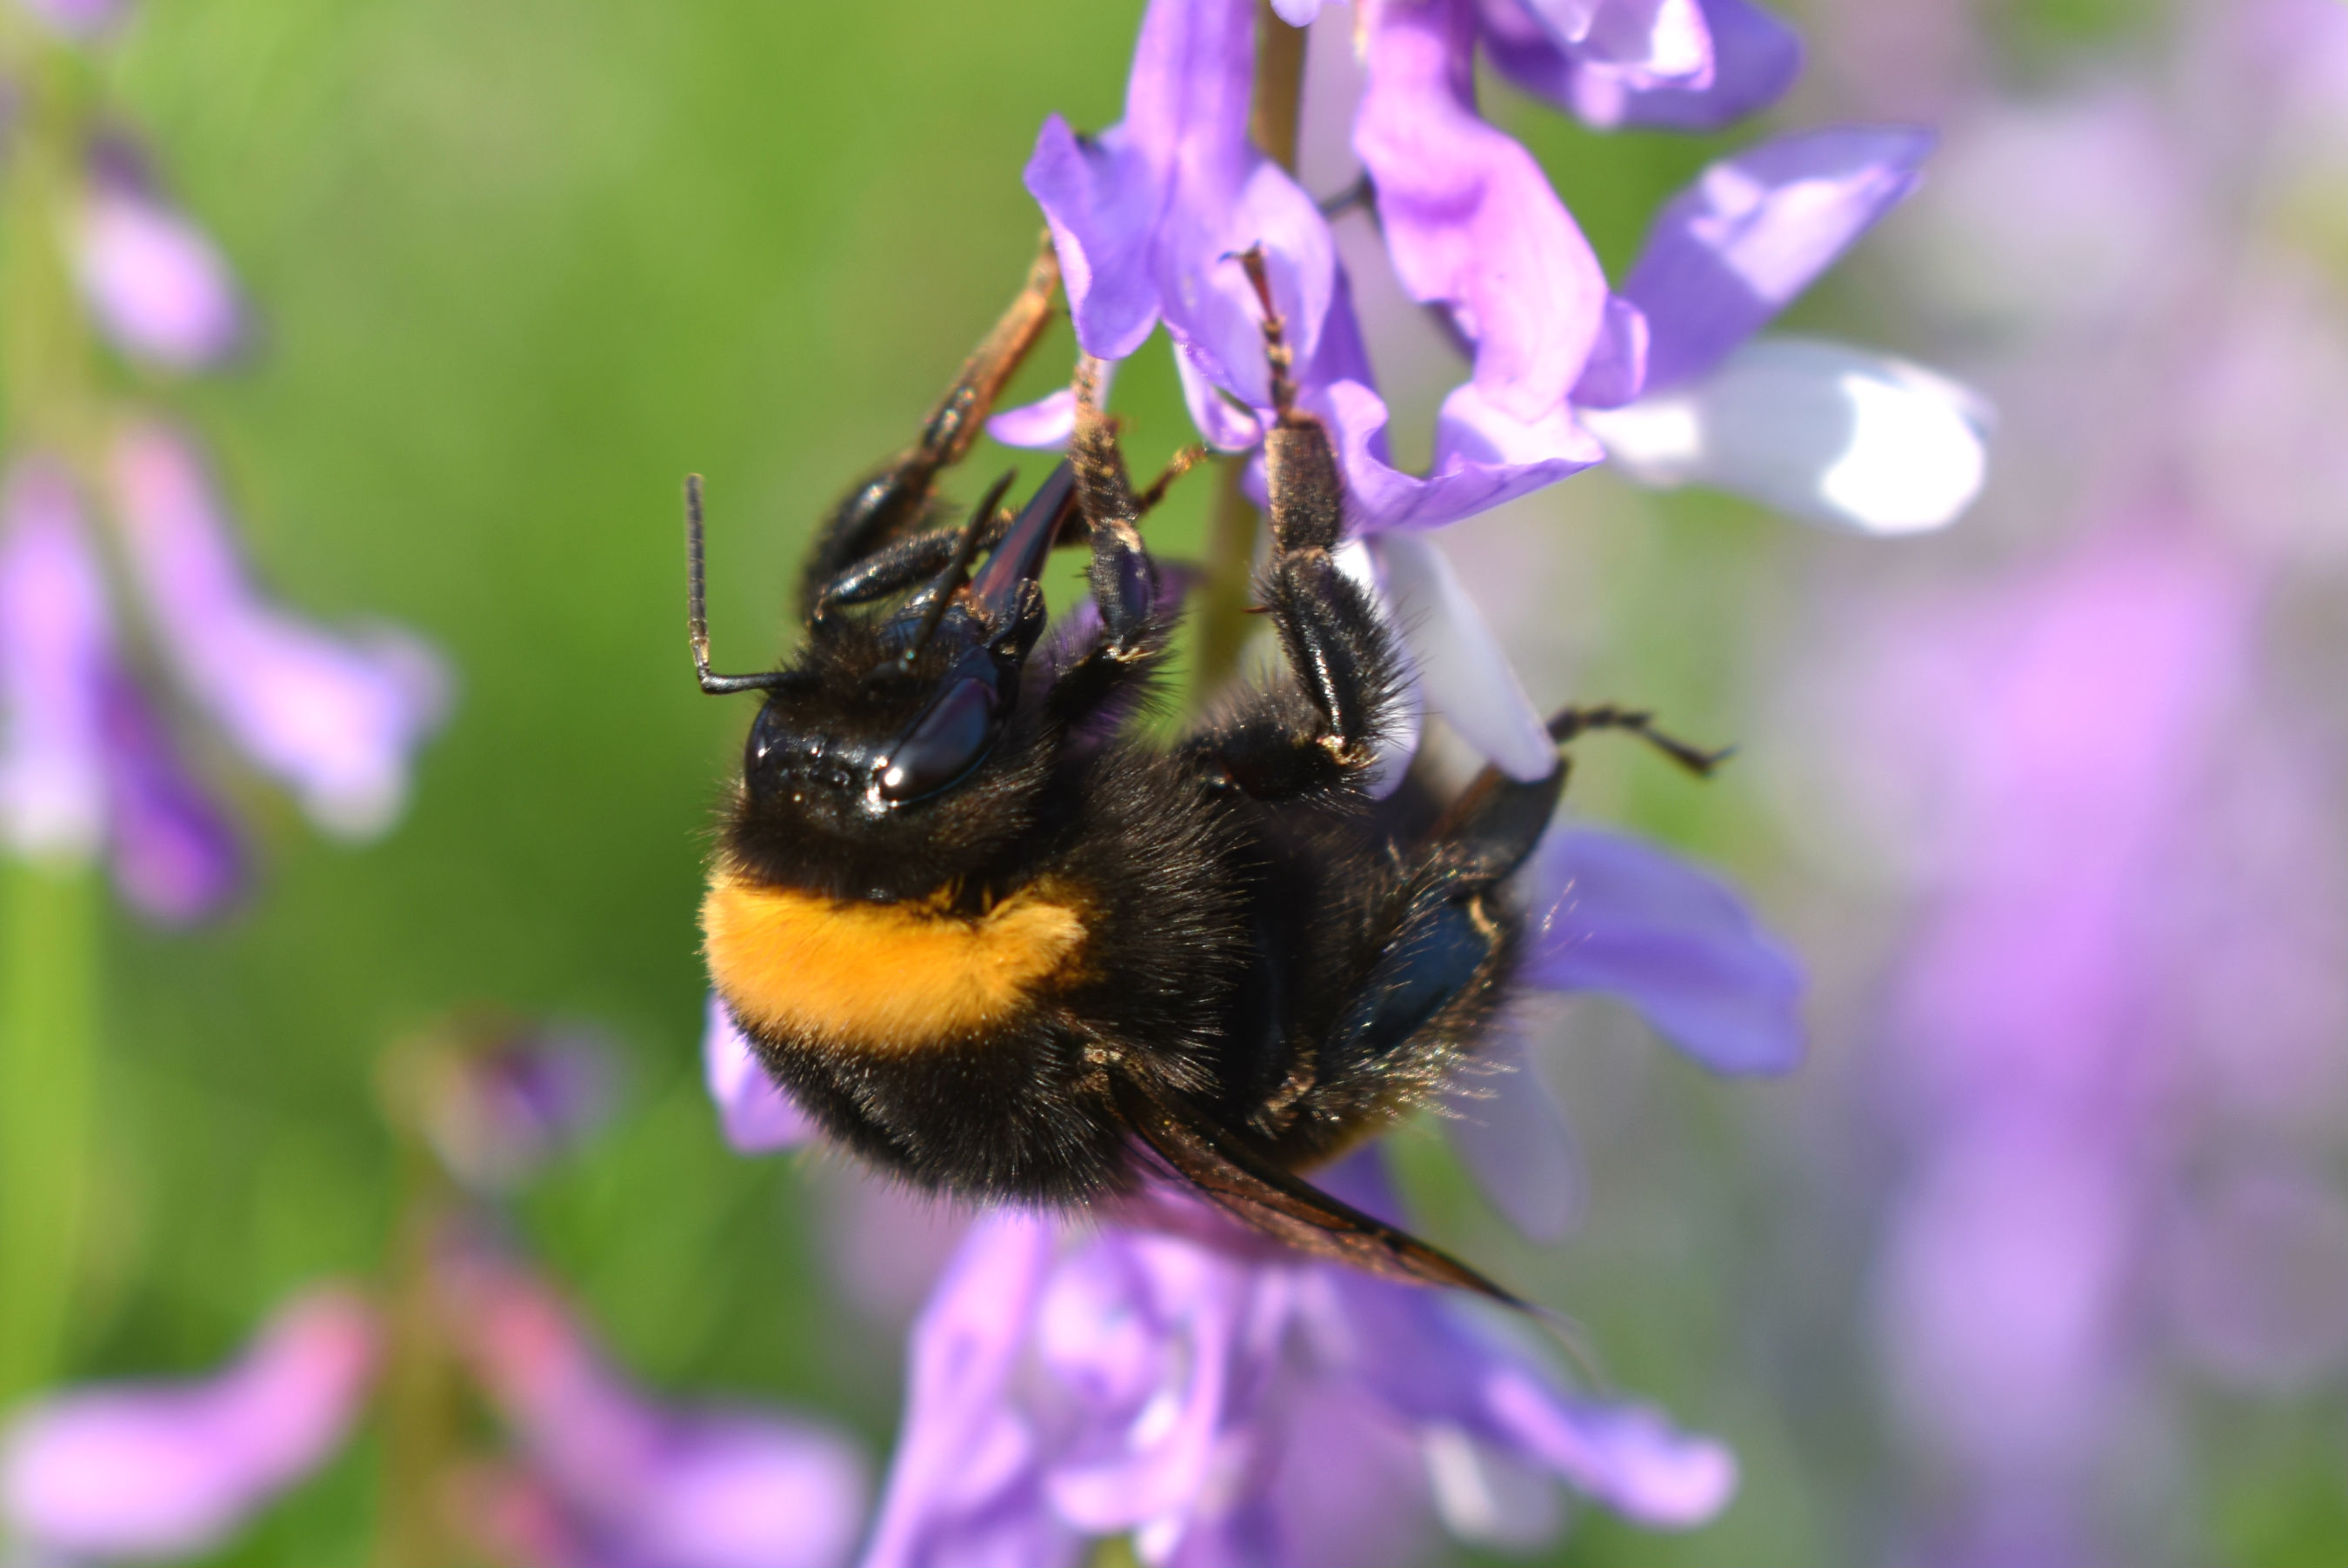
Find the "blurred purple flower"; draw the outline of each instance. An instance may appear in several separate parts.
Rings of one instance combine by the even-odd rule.
[[[1681,1435],[1653,1411],[1567,1395],[1535,1357],[1447,1297],[1300,1258],[1235,1227],[1185,1193],[1160,1188],[1136,1201],[1128,1223],[1066,1233],[1050,1218],[996,1212],[979,1222],[915,1330],[905,1424],[865,1568],[1075,1563],[1089,1538],[1132,1533],[1138,1556],[1154,1568],[1401,1561],[1430,1511],[1480,1537],[1527,1544],[1556,1523],[1549,1488],[1519,1485],[1534,1475],[1560,1480],[1643,1524],[1684,1528],[1710,1519],[1735,1489],[1735,1460],[1715,1441]],[[1359,1157],[1335,1174],[1348,1199],[1380,1210],[1392,1207],[1374,1166]]]
[[[1937,910],[1910,956],[1895,1017],[1912,1106],[1914,1165],[1882,1266],[1880,1315],[1907,1418],[1951,1471],[1950,1556],[2077,1559],[2091,1529],[2094,1466],[2125,1416],[2136,1357],[2134,1301],[2161,1152],[2159,1033],[2163,978],[2190,967],[2162,957],[2157,912],[2186,892],[2176,874],[2213,727],[2241,676],[2255,600],[2231,564],[2195,547],[2137,535],[2102,542],[2054,575],[1990,600],[1956,631],[1964,676],[1933,707],[1935,769],[1948,780],[1947,861]]]
[[[136,149],[111,139],[95,149],[76,242],[76,263],[82,288],[94,317],[117,346],[132,357],[182,370],[211,368],[231,358],[244,339],[244,309],[228,263],[210,237],[159,194]]]
[[[725,1140],[739,1153],[765,1153],[793,1147],[815,1136],[815,1127],[805,1112],[785,1095],[758,1061],[747,1039],[736,1029],[721,999],[714,993],[707,998],[703,1045],[703,1060],[707,1090],[717,1109]]]
[[[485,1192],[509,1190],[601,1129],[612,1111],[615,1065],[602,1038],[583,1032],[527,1029],[504,1033],[479,1048],[452,1048],[430,1057],[422,1084],[419,1111],[424,1132],[445,1166],[464,1184]]]
[[[847,1561],[862,1522],[868,1486],[862,1462],[847,1440],[827,1429],[743,1406],[668,1408],[649,1400],[612,1368],[556,1295],[526,1270],[482,1245],[458,1243],[443,1259],[442,1280],[453,1322],[469,1361],[517,1442],[522,1465],[476,1491],[488,1534],[550,1568],[827,1568]]]
[[[130,8],[130,0],[18,0],[25,9],[49,27],[68,37],[85,40],[100,36],[119,22]]]
[[[409,754],[438,723],[446,706],[446,675],[437,655],[407,634],[382,626],[336,637],[268,603],[251,584],[199,458],[186,439],[162,426],[146,425],[130,429],[115,446],[113,473],[120,516],[138,581],[173,666],[191,692],[256,763],[291,784],[313,820],[331,831],[361,838],[381,832],[392,822],[407,798]]]
[[[208,1378],[179,1383],[94,1385],[51,1397],[15,1418],[0,1458],[0,1510],[16,1543],[50,1559],[159,1560],[197,1556],[215,1549],[249,1516],[324,1461],[341,1444],[373,1377],[378,1332],[371,1308],[348,1288],[324,1287],[306,1292],[276,1311],[234,1365]]]
[[[158,920],[187,920],[212,912],[235,892],[241,860],[232,836],[218,810],[185,774],[164,727],[118,662],[101,569],[84,523],[79,495],[64,469],[38,458],[18,464],[0,498],[0,815],[12,849],[26,855],[83,857],[108,844],[118,885],[133,905]]]

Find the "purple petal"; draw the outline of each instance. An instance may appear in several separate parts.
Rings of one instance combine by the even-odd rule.
[[[0,1505],[16,1539],[46,1553],[73,1558],[183,1558],[206,1553],[271,1498],[322,1463],[340,1445],[373,1375],[377,1338],[373,1313],[355,1293],[330,1287],[300,1295],[275,1314],[236,1364],[211,1378],[175,1384],[95,1386],[33,1406],[15,1422],[0,1461]]]
[[[110,338],[127,354],[176,368],[193,369],[219,364],[237,350],[243,335],[243,312],[225,259],[201,231],[148,191],[102,178],[94,185],[82,213],[76,253],[79,280],[93,314]]]
[[[1746,341],[1918,183],[1918,169],[1935,139],[1930,131],[1900,126],[1820,129],[1783,136],[1712,166],[1661,211],[1622,294],[1645,313],[1650,325],[1646,386],[1651,392],[1701,376]]]
[[[1642,86],[1670,82],[1700,88],[1710,83],[1713,70],[1713,46],[1698,0],[1521,0],[1521,10],[1577,60]]]
[[[1573,1227],[1583,1207],[1586,1181],[1573,1137],[1554,1095],[1527,1057],[1524,1040],[1509,1027],[1478,1052],[1478,1060],[1494,1070],[1457,1078],[1441,1101],[1450,1115],[1443,1123],[1452,1147],[1486,1196],[1521,1233],[1536,1241],[1555,1242]]]
[[[1105,358],[1124,358],[1138,348],[1158,321],[1158,299],[1148,262],[1165,197],[1165,175],[1120,127],[1094,139],[1081,139],[1056,114],[1046,120],[1022,179],[1042,210],[1052,232],[1076,336],[1086,353]]]
[[[1800,970],[1721,882],[1667,854],[1624,837],[1592,830],[1552,829],[1537,851],[1530,875],[1531,904],[1539,912],[1522,975],[1525,984],[1561,991],[1598,991],[1623,999],[1673,1044],[1715,1072],[1740,1074],[1781,1072],[1796,1064],[1801,1049]]]
[[[717,1109],[726,1141],[739,1153],[756,1154],[793,1147],[816,1135],[816,1125],[772,1080],[733,1021],[721,999],[713,993],[707,1000],[703,1052],[706,1089]]]
[[[1438,418],[1434,464],[1426,479],[1393,468],[1385,432],[1389,412],[1375,390],[1343,269],[1337,273],[1320,342],[1311,358],[1300,361],[1303,407],[1322,418],[1333,435],[1345,481],[1347,526],[1353,534],[1441,526],[1532,492],[1600,459],[1605,449],[1578,425],[1562,403],[1529,426],[1488,403],[1473,381],[1453,390]],[[1261,456],[1246,475],[1246,491],[1260,506],[1264,500]]]
[[[1177,343],[1173,352],[1179,382],[1192,422],[1209,444],[1221,451],[1233,452],[1251,449],[1262,439],[1262,425],[1258,418],[1222,395],[1189,350]]]
[[[1735,1489],[1736,1469],[1734,1455],[1715,1439],[1681,1433],[1653,1409],[1568,1397],[1528,1357],[1464,1315],[1456,1301],[1335,1269],[1322,1274],[1349,1324],[1354,1374],[1399,1410],[1426,1426],[1447,1427],[1546,1468],[1598,1501],[1639,1522],[1670,1529],[1703,1524],[1725,1506]]]
[[[385,830],[396,817],[407,795],[408,755],[438,723],[445,706],[446,676],[436,655],[407,634],[384,628],[338,638],[265,602],[250,583],[195,450],[175,432],[152,425],[133,429],[118,443],[112,466],[129,553],[159,631],[190,691],[257,763],[292,783],[312,820],[332,831],[364,837]]]
[[[1051,1466],[1046,1492],[1061,1518],[1091,1534],[1115,1534],[1192,1511],[1207,1483],[1223,1424],[1247,1295],[1247,1265],[1182,1239],[1113,1233],[1064,1260],[1044,1298],[1038,1324],[1038,1350],[1045,1365],[1064,1382],[1080,1390],[1092,1429]]]
[[[1320,12],[1322,0],[1271,0],[1272,11],[1284,22],[1290,26],[1300,29],[1309,26],[1317,17]]]
[[[1708,40],[1708,68],[1668,76],[1646,59],[1682,64],[1690,57],[1684,31],[1666,33],[1670,49],[1650,48],[1644,60],[1634,50],[1590,48],[1560,36],[1535,13],[1550,8],[1535,0],[1479,0],[1488,50],[1497,69],[1512,82],[1602,129],[1631,127],[1699,131],[1718,129],[1776,101],[1798,76],[1803,57],[1798,36],[1767,13],[1741,0],[1702,0],[1703,26]]]
[[[150,918],[168,923],[190,922],[216,913],[233,898],[243,880],[242,855],[233,829],[213,801],[189,776],[171,738],[136,682],[119,669],[108,669],[100,684],[99,710],[105,744],[112,866],[116,885],[127,902]]]
[[[1636,399],[1644,387],[1651,331],[1643,312],[1625,298],[1609,294],[1601,333],[1581,377],[1570,392],[1570,401],[1578,407],[1604,409],[1620,407]]]
[[[1256,1539],[1272,1544],[1269,1552],[1226,1525],[1221,1532],[1228,1550],[1211,1561],[1217,1568],[1254,1568],[1270,1562],[1385,1568],[1449,1560],[1431,1538],[1429,1470],[1416,1433],[1363,1387],[1347,1379],[1314,1378],[1283,1393],[1274,1427],[1280,1452],[1267,1456],[1269,1520]],[[1185,1568],[1200,1561],[1191,1540],[1207,1532],[1195,1526],[1183,1542]]]
[[[0,732],[0,808],[9,844],[20,853],[81,858],[93,854],[104,834],[107,805],[102,689],[113,665],[111,628],[101,571],[82,523],[80,500],[64,469],[41,459],[23,462],[8,475],[0,507],[0,701],[5,701],[5,732]]]
[[[1035,1438],[1011,1399],[1011,1383],[1031,1332],[1056,1240],[1053,1221],[1030,1214],[997,1211],[975,1224],[912,1334],[906,1414],[882,1502],[863,1560],[864,1568],[1054,1568],[1080,1559],[1082,1539],[1054,1517],[1042,1493]]]
[[[1390,415],[1382,398],[1364,383],[1344,379],[1306,397],[1306,406],[1326,421],[1334,438],[1346,482],[1348,526],[1358,534],[1434,528],[1479,513],[1550,485],[1600,460],[1605,449],[1575,423],[1562,406],[1538,427],[1521,427],[1472,402],[1473,384],[1458,388],[1446,405],[1447,426],[1438,431],[1438,461],[1427,478],[1414,476],[1390,466],[1385,431]],[[1493,438],[1482,457],[1470,457],[1465,433],[1478,428]]]
[[[1145,16],[1129,80],[1125,119],[1096,139],[1078,139],[1058,119],[1047,121],[1027,170],[1027,183],[1054,230],[1079,341],[1089,354],[1121,359],[1138,347],[1160,311],[1176,338],[1197,353],[1213,378],[1260,405],[1269,400],[1258,305],[1235,257],[1249,246],[1262,245],[1274,294],[1300,357],[1311,355],[1333,287],[1334,247],[1315,205],[1290,177],[1251,146],[1247,132],[1254,58],[1254,7],[1250,0],[1154,0]]]
[[[1379,219],[1396,273],[1412,299],[1444,305],[1477,348],[1474,378],[1481,403],[1520,425],[1532,426],[1560,408],[1599,336],[1608,292],[1597,260],[1529,153],[1476,115],[1472,93],[1473,18],[1466,0],[1434,0],[1430,4],[1382,5],[1372,14],[1366,46],[1367,80],[1355,127],[1354,147],[1376,186]]]
[[[1557,748],[1488,627],[1437,548],[1421,536],[1398,532],[1374,536],[1369,542],[1427,711],[1443,718],[1468,743],[1514,778],[1529,780],[1549,777],[1559,767]]]
[[[1158,260],[1158,279],[1168,330],[1212,379],[1259,408],[1270,403],[1270,384],[1260,304],[1237,257],[1241,251],[1262,248],[1271,291],[1298,359],[1308,360],[1315,351],[1335,288],[1335,242],[1316,204],[1285,171],[1244,143],[1246,157],[1241,169],[1190,168],[1172,206]]]
[[[1681,1432],[1663,1415],[1647,1407],[1563,1399],[1529,1375],[1493,1377],[1485,1391],[1489,1418],[1526,1456],[1547,1463],[1579,1490],[1633,1521],[1662,1528],[1689,1528],[1707,1522],[1725,1507],[1736,1490],[1738,1473],[1735,1454],[1715,1439]]]
[[[846,1561],[858,1535],[867,1492],[863,1464],[849,1443],[826,1429],[757,1410],[712,1407],[671,1409],[651,1402],[610,1367],[585,1330],[545,1284],[491,1251],[461,1243],[442,1257],[442,1282],[464,1350],[567,1526],[563,1533],[591,1544],[598,1562],[665,1568],[830,1568]]]
[[[1035,402],[1005,409],[994,415],[986,423],[986,433],[1002,445],[1032,449],[1055,449],[1066,448],[1073,438],[1076,402],[1073,387],[1063,387]]]

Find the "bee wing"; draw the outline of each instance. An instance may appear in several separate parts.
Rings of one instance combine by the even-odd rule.
[[[1468,1290],[1522,1311],[1538,1313],[1531,1305],[1452,1256],[1321,1191],[1254,1152],[1231,1133],[1196,1118],[1187,1117],[1139,1085],[1118,1080],[1117,1093],[1119,1109],[1131,1130],[1211,1202],[1230,1215],[1296,1250],[1397,1282]]]

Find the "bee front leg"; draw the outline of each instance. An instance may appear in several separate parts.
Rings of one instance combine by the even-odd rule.
[[[1076,377],[1076,420],[1069,454],[1076,480],[1080,510],[1089,531],[1092,555],[1086,576],[1106,632],[1105,653],[1121,660],[1154,640],[1150,635],[1159,587],[1157,571],[1137,528],[1144,508],[1133,492],[1115,420],[1099,407],[1097,397],[1101,362],[1087,356],[1079,362]]]
[[[804,565],[800,594],[802,617],[815,614],[828,588],[869,556],[893,544],[923,523],[930,511],[938,475],[967,454],[997,397],[1047,326],[1060,276],[1056,255],[1046,234],[1017,297],[965,361],[953,384],[930,413],[915,443],[878,468],[843,498],[822,527]]]

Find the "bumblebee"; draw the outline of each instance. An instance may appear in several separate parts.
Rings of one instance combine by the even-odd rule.
[[[1344,494],[1328,432],[1296,405],[1288,348],[1258,256],[1242,257],[1262,305],[1275,415],[1264,442],[1271,550],[1253,588],[1285,659],[1276,677],[1225,692],[1198,726],[1169,745],[1142,738],[1133,721],[1159,688],[1179,613],[1137,527],[1185,460],[1138,494],[1086,364],[1077,371],[1077,426],[1068,456],[1015,511],[998,510],[1007,477],[962,526],[940,526],[939,477],[967,452],[996,395],[1048,323],[1059,274],[1047,242],[1015,301],[972,355],[913,443],[850,490],[816,537],[799,591],[805,641],[786,668],[726,676],[708,665],[699,481],[687,480],[690,634],[702,690],[764,693],[726,809],[700,917],[715,989],[775,1080],[840,1144],[917,1186],[987,1201],[1070,1206],[1112,1203],[1152,1176],[1179,1178],[1232,1216],[1292,1245],[1394,1277],[1516,1299],[1467,1265],[1316,1189],[1301,1175],[1429,1101],[1473,1052],[1503,999],[1523,934],[1507,884],[1550,822],[1566,772],[1523,783],[1490,769],[1447,802],[1416,779],[1379,802],[1364,787],[1399,689],[1395,637],[1375,603],[1335,565]],[[1047,638],[1039,572],[1061,543],[1087,548],[1090,601]],[[1550,728],[1560,742],[1591,727],[1645,729],[1645,715],[1598,708],[1560,715]],[[1715,759],[1650,732],[1649,738],[1699,770]]]

